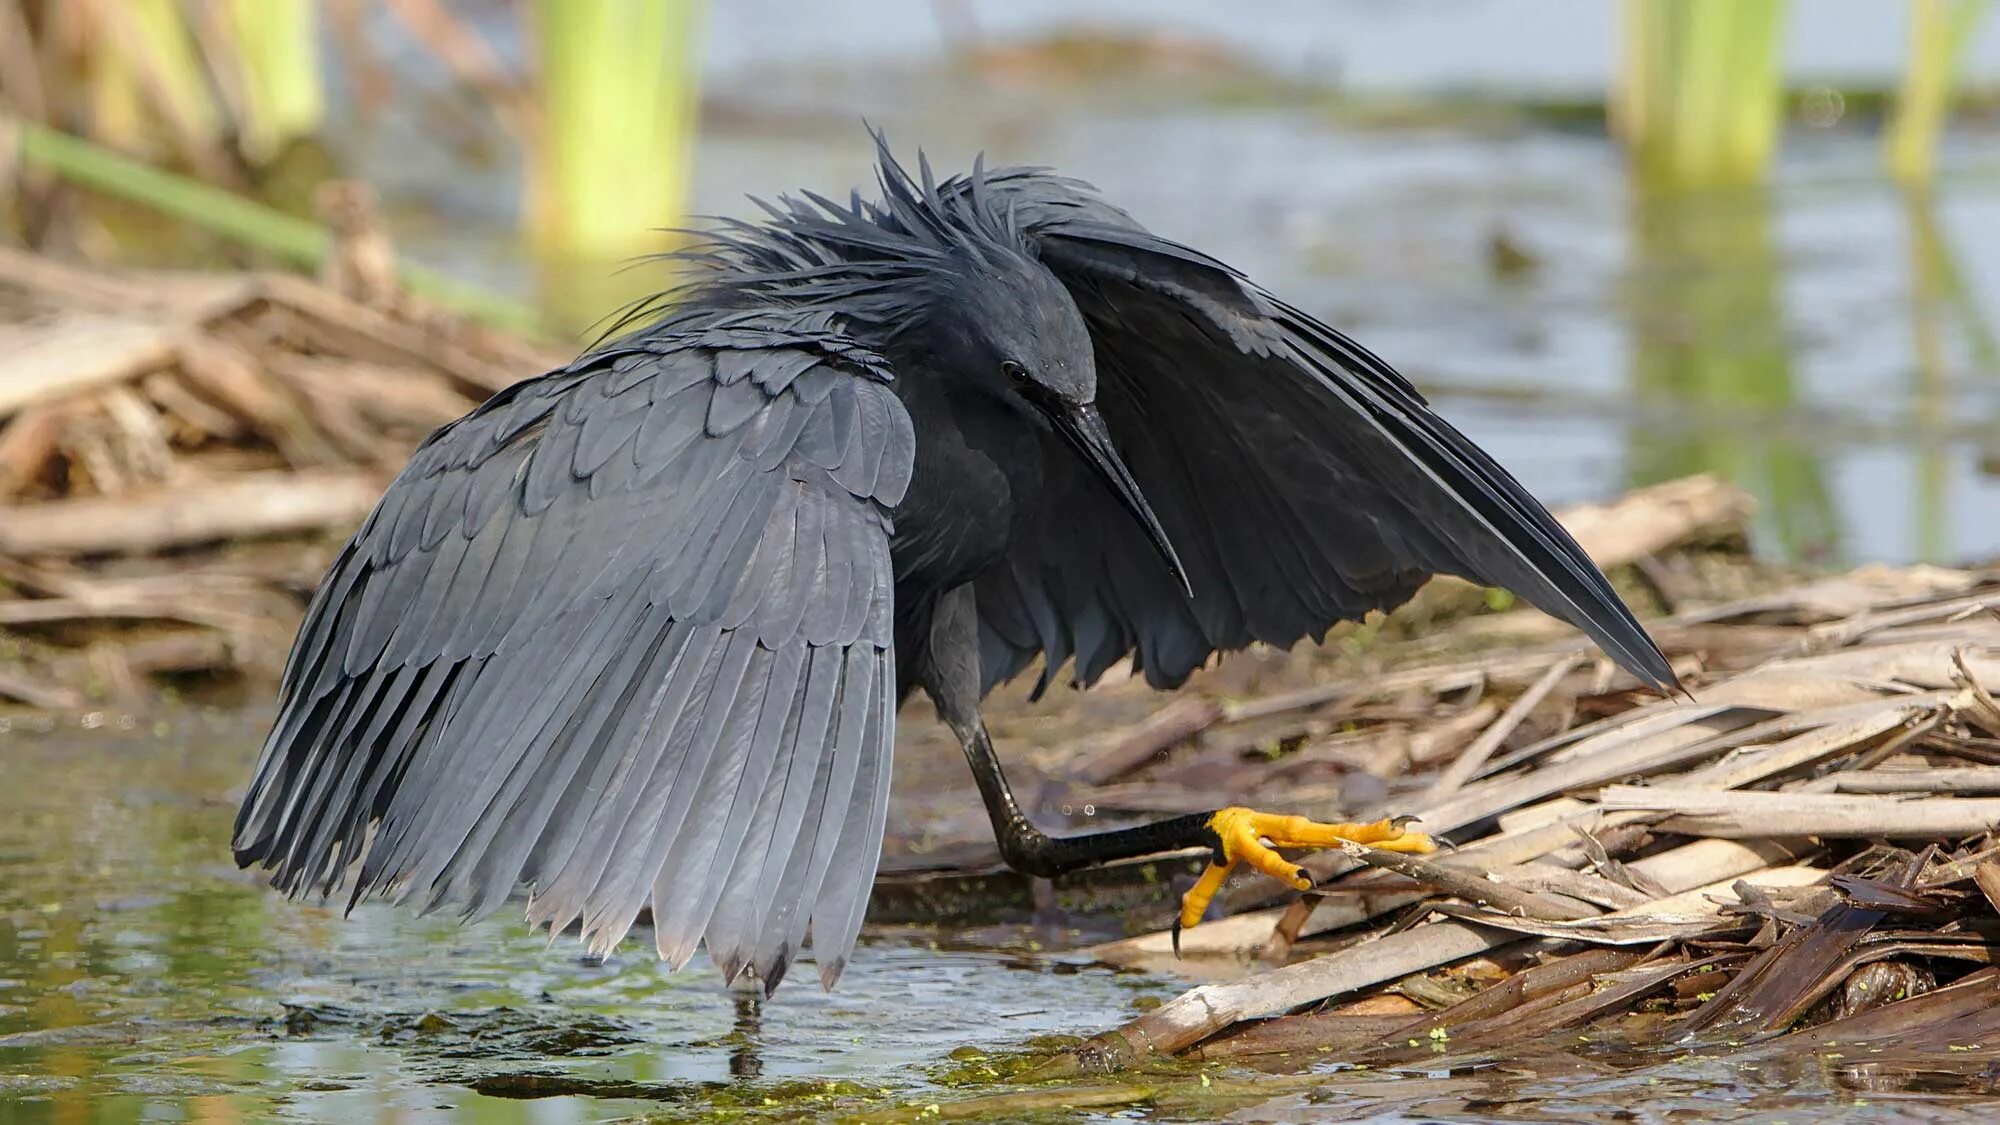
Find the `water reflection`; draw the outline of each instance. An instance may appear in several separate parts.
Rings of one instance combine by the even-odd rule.
[[[1903,194],[1909,244],[1909,311],[1914,349],[1910,389],[1914,421],[1922,431],[1935,432],[1946,422],[1949,406],[1945,333],[1951,294],[1962,287],[1938,222],[1934,200],[1927,190],[1912,188]],[[1947,449],[1939,442],[1921,444],[1916,452],[1915,495],[1911,509],[1912,539],[1920,558],[1942,561],[1949,549],[1949,530],[1946,524],[1950,483]]]
[[[1902,194],[1908,241],[1908,298],[1914,357],[1910,378],[1912,410],[1920,434],[1943,436],[1948,430],[1964,393],[1953,376],[1963,370],[1966,382],[2000,380],[2000,343],[1987,319],[1987,312],[1960,265],[1939,212],[1939,200],[1926,188],[1912,187]],[[1950,562],[1952,491],[1949,445],[1944,439],[1919,442],[1916,494],[1912,507],[1913,533],[1924,558]]]
[[[741,984],[731,989],[735,1008],[735,1022],[730,1037],[735,1041],[731,1048],[729,1062],[730,1075],[739,1078],[755,1078],[763,1076],[763,1064],[760,1052],[761,1012],[762,1001],[757,986],[753,983],[747,986]]]
[[[647,954],[645,933],[604,964],[586,963],[571,940],[551,943],[505,917],[467,927],[374,904],[343,920],[333,911],[283,902],[231,864],[226,848],[234,804],[260,734],[256,717],[179,715],[156,728],[79,730],[73,720],[46,736],[0,726],[0,1124],[153,1120],[578,1122],[661,1114],[699,1121],[726,1107],[810,1113],[818,1098],[941,1096],[928,1072],[961,1046],[1007,1047],[1039,1034],[1095,1031],[1129,1014],[1134,998],[1172,995],[1173,982],[1091,971],[1063,973],[996,954],[897,944],[864,944],[835,994],[822,993],[808,962],[774,999],[725,990],[705,963],[671,975]]]
[[[1797,381],[1785,317],[1781,263],[1772,238],[1772,199],[1765,189],[1635,193],[1632,216],[1631,375],[1640,410],[1628,436],[1631,484],[1649,484],[1701,471],[1718,471],[1759,498],[1756,532],[1788,557],[1826,560],[1839,553],[1843,529],[1826,480],[1826,444],[1799,423]]]

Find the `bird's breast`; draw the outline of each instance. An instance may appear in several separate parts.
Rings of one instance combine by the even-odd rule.
[[[896,513],[892,550],[899,606],[932,599],[972,579],[1003,559],[1022,525],[1034,515],[1043,480],[1043,437],[1024,418],[1001,407],[906,398],[916,435],[916,456],[911,486]]]

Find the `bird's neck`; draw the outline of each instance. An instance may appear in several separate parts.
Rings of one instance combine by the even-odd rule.
[[[1035,516],[1042,492],[1044,447],[1042,435],[1028,419],[988,396],[967,389],[953,376],[906,364],[897,366],[894,388],[911,417],[916,439],[916,454],[911,486],[895,513],[895,535],[892,542],[898,585],[898,604],[934,598],[978,576],[1005,556],[1025,521]]]

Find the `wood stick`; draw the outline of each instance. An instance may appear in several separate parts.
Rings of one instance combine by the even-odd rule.
[[[1153,1057],[1178,1052],[1239,1021],[1277,1014],[1313,1000],[1339,995],[1429,969],[1510,944],[1518,937],[1505,931],[1458,922],[1440,922],[1385,936],[1331,955],[1228,982],[1197,987],[1113,1031],[1102,1033],[1049,1062],[1034,1078],[1113,1071],[1138,1065]]]
[[[393,365],[410,364],[438,368],[463,387],[483,396],[521,379],[561,366],[567,359],[523,348],[519,349],[529,359],[519,367],[492,362],[438,332],[353,302],[309,280],[278,274],[262,275],[259,285],[273,303],[300,315],[300,329],[320,338],[332,352],[364,361],[378,361]]]
[[[125,318],[73,314],[43,326],[0,325],[0,418],[24,407],[136,377],[169,361],[173,353],[172,331],[158,324]]]
[[[1426,801],[1441,801],[1457,792],[1470,780],[1506,739],[1568,674],[1584,660],[1584,653],[1570,653],[1556,660],[1532,686],[1513,702],[1501,716],[1443,772],[1426,794]]]
[[[1088,785],[1102,785],[1135,770],[1216,722],[1224,713],[1220,705],[1206,698],[1190,696],[1176,699],[1126,731],[1106,750],[1076,765],[1070,772],[1075,779]]]
[[[453,389],[445,379],[426,367],[384,365],[375,363],[284,354],[269,357],[269,370],[297,388],[342,394],[352,399],[366,416],[422,435],[469,412],[477,402]]]
[[[1439,911],[1469,921],[1545,937],[1564,938],[1615,945],[1649,945],[1663,941],[1682,940],[1718,931],[1716,898],[1732,893],[1739,879],[1761,888],[1807,887],[1821,882],[1827,873],[1819,867],[1803,864],[1762,868],[1746,876],[1733,876],[1639,906],[1585,918],[1563,921],[1549,921],[1479,912],[1450,903],[1439,904]]]
[[[1835,774],[1830,778],[1835,792],[1857,794],[1921,793],[1934,795],[2000,793],[2000,767],[1963,767],[1959,768],[1894,769],[1859,770]]]
[[[1874,796],[1698,790],[1675,786],[1615,786],[1604,789],[1599,799],[1606,808],[1655,810],[1672,814],[1661,824],[1662,830],[1729,839],[1752,839],[1779,836],[1883,837],[1902,839],[1946,839],[1986,832],[2000,822],[2000,798],[1934,798],[1904,799],[1887,795]]]
[[[119,458],[133,479],[148,484],[165,482],[173,470],[173,458],[164,426],[157,411],[128,384],[108,388],[96,396],[117,438]]]
[[[1143,1063],[1148,1058],[1181,1050],[1241,1020],[1265,1016],[1426,970],[1510,944],[1515,938],[1494,928],[1461,922],[1437,922],[1351,946],[1329,955],[1225,983],[1199,986],[1115,1030],[1094,1037],[1044,1067],[1047,1076],[1119,1069]],[[1632,864],[1675,894],[1712,886],[1764,867],[1775,850],[1765,842],[1749,846],[1703,840]],[[1204,926],[1185,932],[1189,938],[1208,927]]]
[[[1418,731],[1410,736],[1407,750],[1412,768],[1422,768],[1445,756],[1464,739],[1485,728],[1498,716],[1500,708],[1491,700],[1482,700],[1461,713]]]
[[[17,494],[41,475],[50,458],[55,454],[66,416],[65,408],[55,405],[28,406],[0,428],[0,499]]]
[[[2000,911],[2000,863],[1988,860],[1977,865],[1974,870],[1974,882],[1988,902],[1996,911]]]
[[[1429,886],[1497,912],[1529,918],[1566,921],[1596,915],[1598,911],[1585,907],[1577,907],[1535,891],[1408,855],[1381,850],[1346,841],[1340,848],[1346,855],[1370,866],[1392,871]]]
[[[374,506],[387,482],[378,474],[365,472],[246,473],[220,482],[181,487],[165,492],[0,507],[0,553],[23,556],[141,553],[211,541],[314,530],[346,531],[360,522]]]
[[[131,317],[135,310],[146,314],[142,319],[182,323],[199,323],[235,312],[254,296],[256,281],[254,276],[187,271],[108,271],[101,267],[67,262],[42,254],[0,245],[0,279],[56,304],[118,317]]]
[[[45,710],[72,710],[82,705],[84,699],[79,693],[57,685],[44,683],[0,668],[0,698],[10,698],[33,707]]]
[[[1295,1052],[1310,1055],[1332,1052],[1344,1059],[1355,1053],[1377,1047],[1411,1024],[1409,1015],[1351,1015],[1329,1012],[1298,1015],[1243,1024],[1193,1048],[1190,1056],[1204,1061]],[[1608,952],[1633,956],[1625,951],[1604,950]]]
[[[1531,863],[1492,872],[1492,877],[1506,884],[1526,890],[1557,894],[1595,904],[1614,910],[1642,905],[1653,900],[1651,896],[1600,876],[1544,863]]]
[[[1865,705],[1844,705],[1765,724],[1741,732],[1746,744],[1781,730],[1806,729],[1774,744],[1733,753],[1714,763],[1681,776],[1675,783],[1688,788],[1731,789],[1809,766],[1871,744],[1886,735],[1895,735],[1912,727],[1939,722],[1949,704],[1943,693],[1927,693],[1877,700]]]
[[[1633,774],[1658,772],[1713,753],[1714,740],[1750,723],[1757,715],[1732,706],[1689,705],[1659,717],[1659,723],[1644,722],[1646,737],[1631,738],[1626,731],[1612,731],[1577,745],[1595,750],[1522,775],[1492,778],[1436,803],[1426,802],[1415,811],[1427,833],[1447,833],[1528,802]]]
[[[161,370],[148,375],[141,381],[141,388],[150,400],[183,426],[207,438],[232,439],[241,434],[245,428],[239,419],[195,394],[174,374]]]
[[[1490,672],[1519,664],[1519,654],[1504,654],[1451,664],[1407,669],[1362,681],[1342,681],[1225,705],[1221,722],[1235,723],[1318,706],[1351,696],[1364,699],[1389,695],[1412,688],[1427,687],[1441,693],[1477,686]]]
[[[334,465],[344,460],[287,389],[266,377],[252,354],[219,338],[191,333],[177,341],[177,352],[183,377],[193,389],[265,435],[291,465],[301,467]]]
[[[1441,1011],[1429,1012],[1395,1029],[1400,1035],[1386,1038],[1423,1037],[1431,1027],[1450,1028],[1495,1018],[1517,1009],[1523,1002],[1559,993],[1578,985],[1589,984],[1594,978],[1632,967],[1646,957],[1642,952],[1596,946],[1583,951],[1533,965]]]

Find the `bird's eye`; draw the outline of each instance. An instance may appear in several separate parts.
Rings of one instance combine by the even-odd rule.
[[[1009,360],[1001,363],[1001,370],[1008,378],[1017,384],[1026,384],[1029,380],[1028,370],[1020,363]]]

